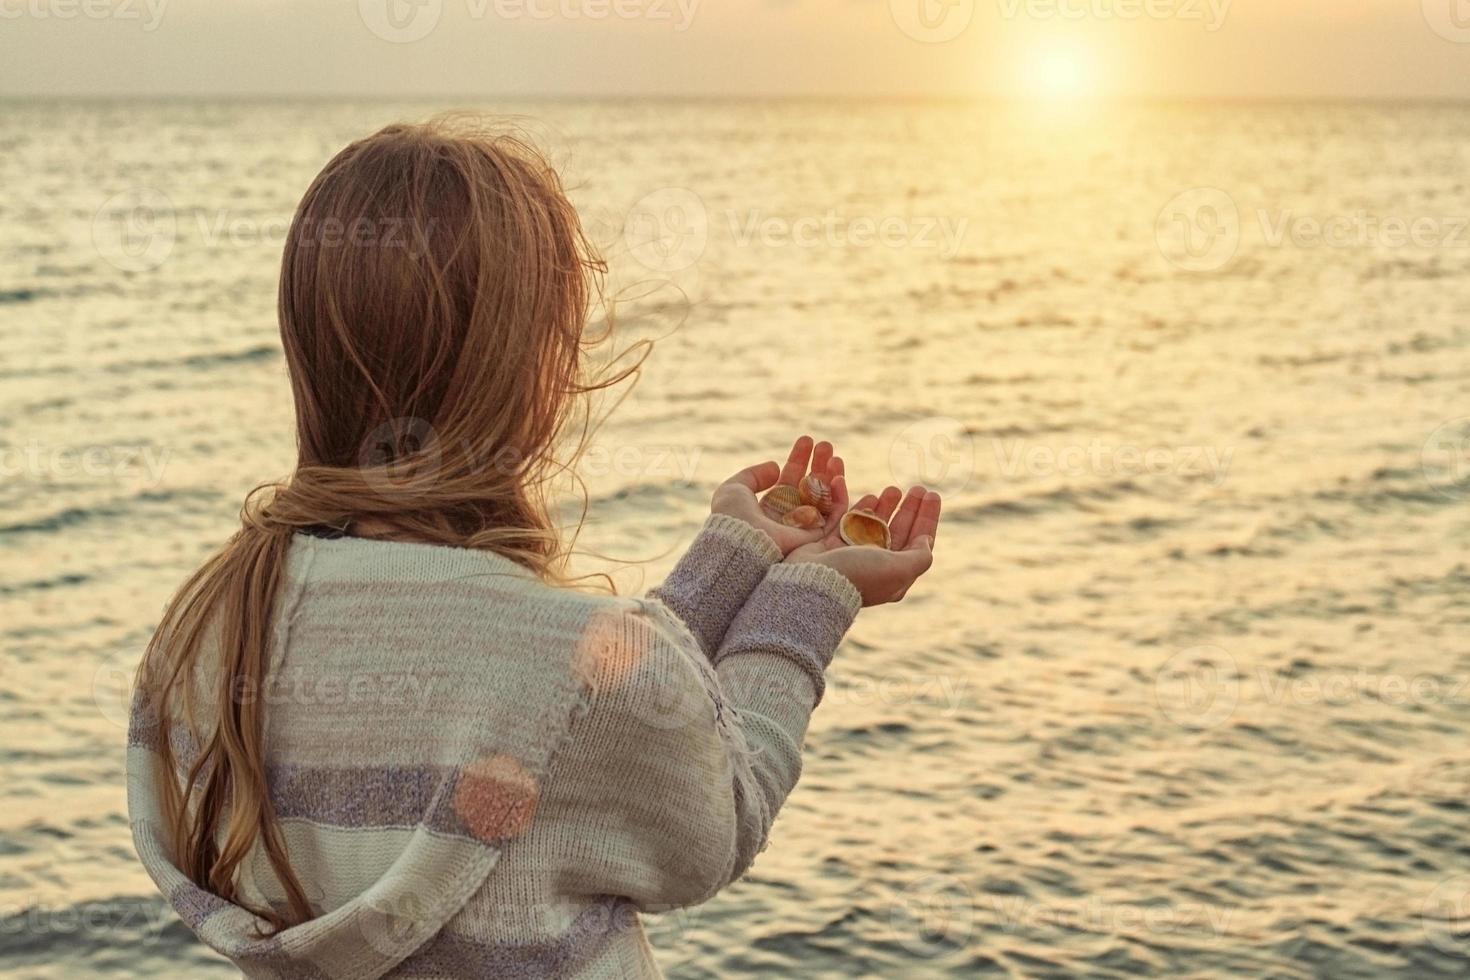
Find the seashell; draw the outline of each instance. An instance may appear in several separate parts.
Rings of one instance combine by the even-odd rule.
[[[823,479],[813,474],[809,474],[799,482],[798,487],[800,498],[803,504],[816,507],[823,516],[831,512],[832,506],[832,495],[830,485]]]
[[[774,487],[760,501],[763,511],[774,520],[780,520],[793,510],[803,505],[798,488],[788,485],[782,484]]]
[[[817,507],[809,505],[804,505],[795,508],[782,517],[780,522],[784,525],[809,530],[817,529],[823,526],[825,520]]]
[[[875,512],[865,509],[855,509],[843,515],[839,524],[839,533],[843,541],[850,545],[859,546],[877,546],[886,549],[891,548],[891,538],[888,526]]]

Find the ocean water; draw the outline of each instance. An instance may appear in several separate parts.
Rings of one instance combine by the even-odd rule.
[[[627,590],[656,582],[700,523],[713,484],[807,430],[838,442],[857,488],[924,479],[947,495],[935,569],[902,605],[864,612],[842,649],[809,736],[806,771],[751,875],[705,907],[648,921],[661,962],[673,976],[1463,976],[1470,972],[1470,452],[1470,106],[1275,104],[1100,106],[1074,111],[981,104],[619,101],[483,106],[521,117],[557,160],[613,269],[624,340],[657,339],[654,356],[583,462],[591,513],[579,541],[588,567],[612,567]],[[308,102],[0,103],[0,748],[0,975],[22,977],[230,975],[165,909],[132,855],[122,786],[125,685],[169,591],[231,530],[244,491],[289,469],[291,412],[274,320],[275,279],[286,219],[312,175],[342,143],[393,119],[425,117],[435,106]]]

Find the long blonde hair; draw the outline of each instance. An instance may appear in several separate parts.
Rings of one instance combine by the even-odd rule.
[[[586,379],[584,325],[604,272],[553,169],[523,141],[443,120],[427,125],[394,125],[343,148],[314,180],[297,209],[283,253],[278,316],[297,418],[298,463],[289,480],[256,488],[244,501],[240,529],[173,596],[139,671],[139,692],[157,711],[166,774],[163,803],[178,867],[200,887],[237,902],[237,873],[258,842],[285,892],[289,910],[251,909],[279,930],[315,915],[289,861],[266,781],[263,698],[251,696],[267,679],[272,614],[293,532],[318,527],[494,551],[551,580],[560,575],[564,553],[546,489],[567,464],[554,458],[580,394],[616,383],[637,370],[637,363],[591,384]],[[199,750],[182,773],[168,737],[173,725],[186,725]],[[220,659],[204,694],[195,690],[206,637]],[[206,696],[213,707],[212,730],[195,733],[198,702]]]

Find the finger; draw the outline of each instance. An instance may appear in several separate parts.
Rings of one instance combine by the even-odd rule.
[[[925,492],[923,486],[914,486],[906,495],[889,525],[893,548],[901,550],[908,545],[912,528]]]
[[[941,497],[938,493],[930,491],[925,493],[911,531],[912,537],[927,537],[932,541],[937,538],[937,532],[940,520],[942,505]]]
[[[886,523],[889,519],[902,498],[902,492],[898,487],[889,486],[880,495],[875,509],[877,513]]]
[[[829,465],[827,477],[830,487],[840,479],[844,481],[845,489],[845,460],[840,456],[834,455]],[[833,512],[840,512],[846,509],[847,501],[845,497],[840,501],[837,499],[834,487],[833,504]]]
[[[860,498],[857,502],[851,509],[856,510],[867,510],[871,511],[876,510],[878,503],[878,498],[872,494],[867,494]]]
[[[780,472],[779,483],[795,486],[806,473],[813,449],[813,441],[810,436],[803,435],[796,440],[785,465]]]
[[[742,470],[724,482],[731,484],[738,484],[746,487],[754,493],[760,493],[774,485],[781,472],[780,466],[772,460]]]
[[[821,441],[816,444],[810,464],[810,471],[830,483],[831,478],[830,467],[833,456],[833,447],[831,443],[826,441]]]
[[[835,535],[840,525],[842,515],[846,513],[848,508],[848,491],[844,475],[838,474],[831,483],[832,505],[824,523],[824,533],[828,535]]]

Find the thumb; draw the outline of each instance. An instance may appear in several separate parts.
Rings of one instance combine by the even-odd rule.
[[[740,471],[724,482],[744,486],[754,493],[760,493],[774,485],[780,476],[780,466],[773,461],[768,461]]]
[[[923,535],[914,539],[900,554],[907,559],[916,576],[926,571],[932,564],[933,558],[932,554],[933,538],[927,535]]]

